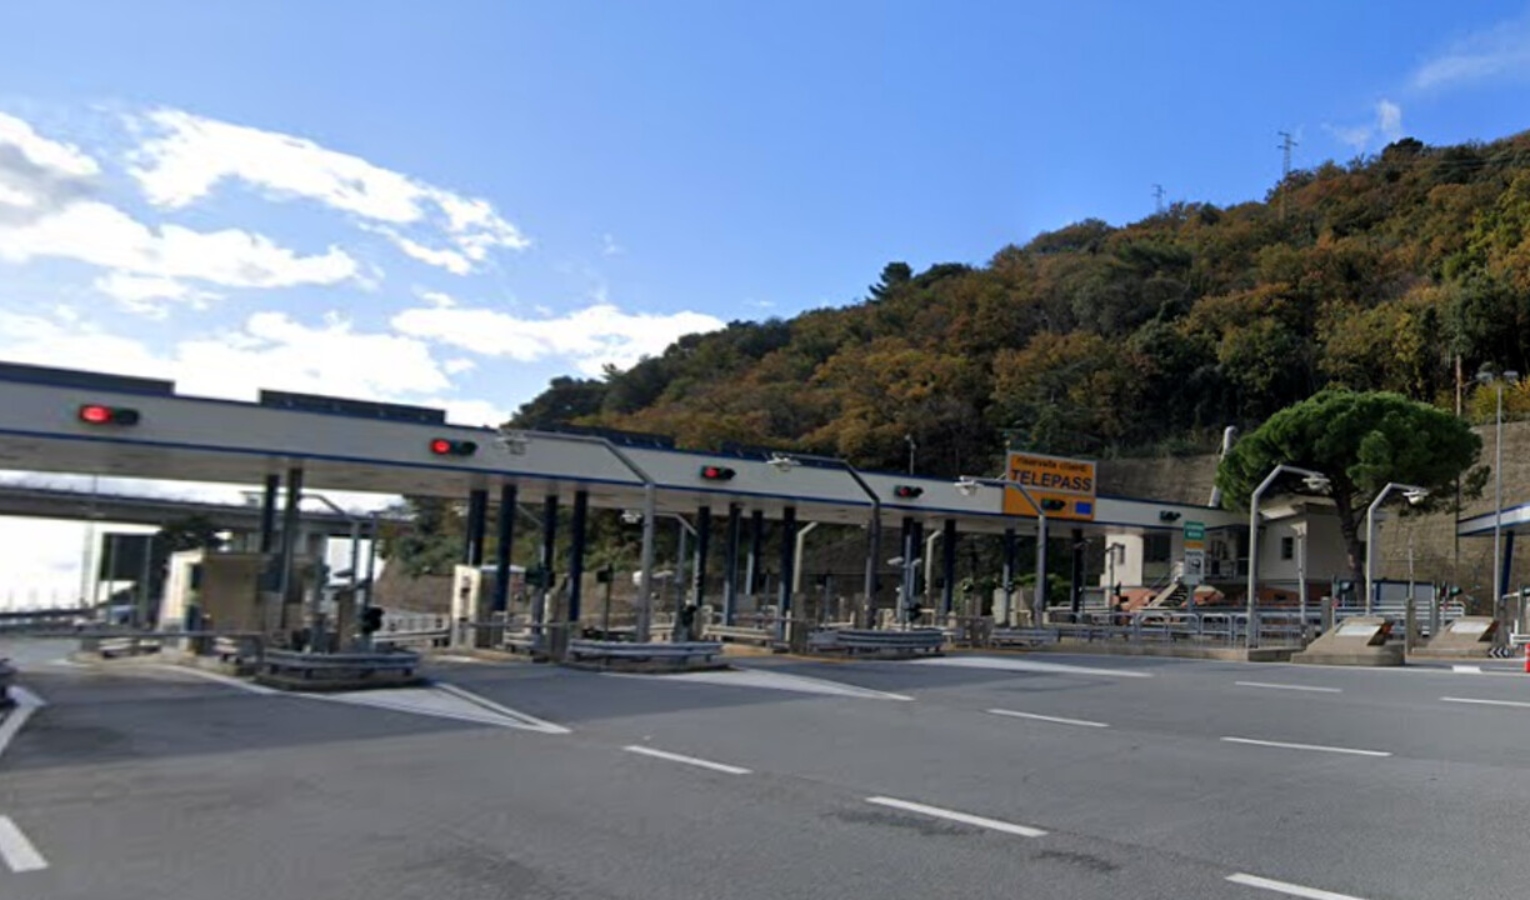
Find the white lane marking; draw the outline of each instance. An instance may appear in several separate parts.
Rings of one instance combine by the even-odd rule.
[[[571,734],[570,728],[553,723],[505,706],[452,684],[442,682],[438,682],[434,685],[438,690],[443,691],[495,713],[517,721],[525,728],[551,734]]]
[[[616,674],[610,676],[676,683],[689,682],[769,689],[822,695],[902,701],[913,701],[911,696],[880,691],[820,678],[783,673],[762,669],[739,668],[730,670],[708,671],[664,675]]]
[[[1391,757],[1391,752],[1298,743],[1270,741],[1224,736],[1219,739],[1224,742],[1288,749],[1296,749],[1373,757]]]
[[[1112,677],[1147,678],[1153,677],[1152,673],[1123,669],[1112,669],[1046,662],[1027,659],[956,655],[945,657],[932,657],[910,661],[904,665],[929,665],[1059,674],[1099,675]]]
[[[1456,673],[1477,674],[1482,674],[1484,669],[1479,665],[1458,665],[1452,665],[1452,671]]]
[[[1343,689],[1331,687],[1313,686],[1287,684],[1255,682],[1247,681],[1236,681],[1235,685],[1248,687],[1326,693],[1341,693]]]
[[[1440,697],[1441,702],[1447,702],[1468,704],[1502,706],[1522,708],[1530,708],[1530,702],[1485,699],[1454,697]]]
[[[13,872],[19,873],[44,869],[48,867],[48,863],[19,828],[9,817],[0,815],[0,856]]]
[[[197,678],[222,684],[249,693],[260,695],[270,695],[284,693],[278,690],[220,673],[191,667],[168,664],[152,664],[148,667],[156,670],[188,675]]]
[[[550,734],[568,734],[568,729],[499,705],[459,688],[444,684],[431,687],[416,687],[329,693],[299,693],[293,695],[316,700],[382,709],[392,711]]]
[[[1230,882],[1281,893],[1310,900],[1363,900],[1354,896],[1289,883],[1242,873],[1238,873],[1225,878]]]
[[[1085,720],[1050,716],[995,708],[987,710],[989,714],[1063,724],[1089,727],[1104,728],[1109,727],[1107,723]]]
[[[630,745],[623,747],[625,751],[646,756],[689,765],[733,775],[744,775],[752,773],[749,769],[729,765],[637,745]]]
[[[0,723],[0,755],[3,755],[8,746],[35,711],[47,705],[43,699],[25,688],[13,685],[9,690],[9,694],[16,704]]]
[[[957,822],[1000,832],[1033,838],[1044,836],[1047,832],[1038,828],[1006,822],[921,804],[882,796],[865,798],[870,803]]]
[[[63,667],[84,668],[90,668],[85,664],[63,657],[51,660],[47,661],[46,665]]]

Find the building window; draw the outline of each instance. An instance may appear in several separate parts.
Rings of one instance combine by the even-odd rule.
[[[1172,552],[1171,537],[1169,533],[1156,532],[1146,535],[1144,539],[1144,563],[1166,563],[1170,561]]]
[[[1283,561],[1289,561],[1294,559],[1294,551],[1295,541],[1294,537],[1282,537],[1280,544],[1280,559]]]

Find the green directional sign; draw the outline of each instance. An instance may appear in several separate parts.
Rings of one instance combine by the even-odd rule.
[[[1205,537],[1205,526],[1203,522],[1190,521],[1186,521],[1183,526],[1184,538],[1188,541],[1204,541]]]

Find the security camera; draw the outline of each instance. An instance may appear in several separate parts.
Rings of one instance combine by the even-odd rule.
[[[629,509],[622,511],[621,518],[624,523],[630,525],[634,525],[642,522],[644,518],[643,512],[636,510]]]
[[[1430,492],[1424,489],[1412,489],[1405,491],[1404,496],[1410,505],[1417,505],[1426,500]]]
[[[964,477],[955,482],[953,486],[964,496],[973,496],[977,491],[979,486],[978,482],[973,479]]]
[[[1311,491],[1318,493],[1326,492],[1331,487],[1331,482],[1329,478],[1322,475],[1315,474],[1304,477],[1304,485]]]
[[[772,455],[767,462],[775,471],[784,473],[789,471],[798,464],[796,460],[791,457],[784,454],[777,453]]]

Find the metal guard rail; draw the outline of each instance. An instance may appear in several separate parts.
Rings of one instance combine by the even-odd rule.
[[[261,661],[262,670],[270,674],[296,672],[309,679],[317,673],[332,675],[354,674],[362,678],[372,673],[396,671],[409,676],[421,665],[420,654],[409,652],[377,653],[306,653],[282,650],[267,650]]]
[[[699,658],[709,661],[723,653],[722,643],[717,641],[645,643],[575,639],[568,642],[568,654],[571,659],[665,660],[672,661]]]
[[[945,645],[946,635],[942,629],[931,628],[902,631],[889,631],[866,629],[843,629],[815,632],[809,636],[809,646],[821,650],[866,651],[871,650],[935,653]]]

